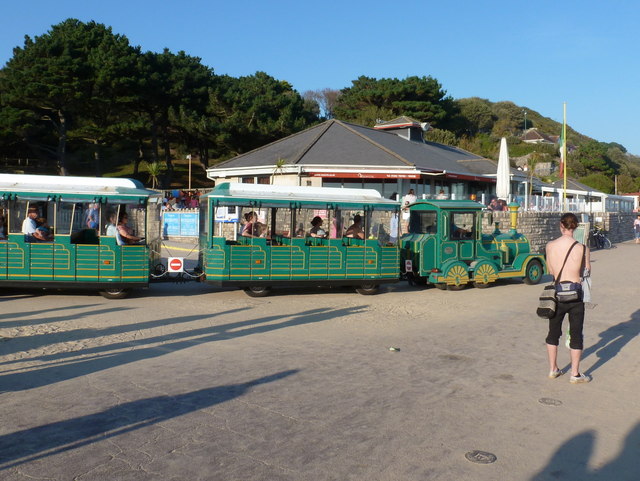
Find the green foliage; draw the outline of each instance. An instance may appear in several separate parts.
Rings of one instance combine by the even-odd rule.
[[[14,114],[4,121],[9,123],[10,128],[23,132],[23,139],[31,149],[44,155],[54,151],[60,173],[67,174],[67,143],[76,139],[87,140],[97,145],[118,135],[119,112],[128,100],[133,78],[137,51],[130,46],[126,37],[113,34],[110,28],[94,22],[84,23],[74,19],[69,19],[52,27],[49,32],[33,39],[27,36],[23,47],[14,48],[14,55],[7,63],[0,76],[1,103],[3,111]],[[47,136],[42,135],[44,127],[56,138],[57,145],[46,145]]]
[[[614,182],[612,178],[602,173],[595,173],[579,178],[580,182],[602,192],[612,194],[614,193]]]
[[[460,133],[469,136],[475,135],[479,133],[490,133],[497,118],[492,111],[491,104],[488,100],[475,97],[457,100],[456,103],[459,109],[461,121],[459,127]]]
[[[374,125],[376,118],[370,124],[370,116],[374,114],[386,114],[378,118],[389,120],[395,117],[405,115],[422,122],[428,122],[435,127],[446,128],[447,122],[451,122],[457,110],[453,99],[447,96],[439,83],[431,77],[408,77],[402,80],[395,78],[388,78],[378,79],[362,76],[352,82],[352,86],[342,90],[340,95],[337,99],[334,110],[335,118],[368,126]],[[362,123],[363,117],[362,112],[367,112],[366,118],[369,123]]]
[[[582,164],[587,172],[602,173],[609,176],[613,176],[618,171],[617,166],[611,159],[608,154],[608,148],[606,144],[592,140],[580,146],[574,156],[574,158]]]
[[[219,122],[215,137],[217,143],[228,151],[239,154],[256,148],[310,126],[317,118],[299,94],[285,81],[279,81],[263,72],[257,72],[254,76],[235,78],[227,76],[220,77],[210,97],[208,112]]]
[[[494,122],[492,132],[494,136],[498,137],[515,135],[517,132],[522,130],[524,122],[524,113],[522,108],[517,106],[512,102],[502,101],[504,102],[498,102],[492,105],[492,113],[498,119]]]
[[[617,192],[621,194],[625,193],[629,193],[636,192],[636,183],[632,177],[623,173],[622,175],[617,176]]]
[[[24,46],[14,49],[14,56],[0,72],[0,152],[9,150],[14,157],[20,148],[44,159],[55,158],[61,174],[68,174],[68,165],[85,169],[87,154],[93,158],[94,174],[100,175],[106,162],[105,170],[114,171],[118,141],[125,140],[138,146],[138,158],[127,157],[134,162],[134,174],[140,162],[148,158],[151,164],[159,161],[163,149],[168,177],[173,173],[173,150],[198,152],[204,165],[210,154],[222,158],[252,149],[312,125],[318,118],[314,105],[303,100],[287,82],[276,80],[263,73],[238,79],[217,76],[197,58],[183,52],[173,53],[166,49],[160,53],[144,52],[130,46],[126,37],[113,34],[110,28],[94,22],[84,23],[73,18],[52,27],[46,34],[33,39],[26,37]]]
[[[473,137],[462,137],[459,141],[458,146],[463,149],[485,157],[493,157],[497,158],[497,151],[499,139],[495,138],[488,134],[479,134]]]
[[[425,140],[442,144],[453,146],[457,146],[457,139],[454,133],[450,131],[442,129],[430,129],[424,136]]]
[[[555,156],[558,152],[558,147],[554,145],[544,144],[533,144],[522,142],[516,138],[509,138],[514,140],[514,142],[509,142],[509,153],[511,157],[521,157],[536,152],[546,154],[550,156]]]
[[[155,189],[158,184],[160,176],[162,175],[163,167],[161,163],[156,161],[156,162],[147,163],[146,168],[147,166],[147,171],[149,175],[147,180],[151,183],[151,187]]]

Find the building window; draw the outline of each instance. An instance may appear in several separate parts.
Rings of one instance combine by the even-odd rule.
[[[258,180],[257,184],[270,184],[270,177],[268,176],[259,176],[257,180]]]
[[[255,183],[255,181],[254,177],[243,177],[242,179],[242,183],[253,184]]]

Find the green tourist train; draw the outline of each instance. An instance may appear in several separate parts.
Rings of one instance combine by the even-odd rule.
[[[354,286],[360,294],[374,294],[382,283],[397,282],[399,278],[398,221],[399,203],[384,198],[375,190],[222,183],[206,196],[201,197],[200,234],[200,264],[207,282],[221,286],[236,286],[242,288],[252,297],[265,296],[272,287],[280,285],[331,285]]]
[[[75,288],[96,290],[109,299],[125,297],[131,288],[148,287],[150,267],[159,260],[160,244],[160,213],[162,198],[159,193],[145,189],[137,180],[119,179],[0,174],[0,285],[31,288]]]
[[[527,284],[537,284],[546,272],[545,255],[530,253],[530,244],[525,236],[516,231],[518,204],[510,204],[511,216],[511,229],[503,234],[496,224],[492,234],[483,234],[483,217],[487,217],[487,224],[492,225],[492,213],[485,211],[483,205],[472,201],[458,200],[419,200],[410,206],[409,233],[403,236],[401,241],[402,265],[406,275],[411,281],[432,284],[441,289],[458,290],[471,283],[479,288],[487,287],[501,279],[522,278]]]
[[[511,204],[511,229],[504,233],[493,227],[491,215],[482,204],[470,201],[442,200],[418,200],[402,211],[398,201],[386,199],[374,190],[229,183],[225,181],[200,198],[198,267],[188,276],[218,286],[237,286],[253,297],[267,296],[275,286],[351,286],[361,294],[376,294],[381,284],[397,282],[405,277],[412,284],[434,285],[440,289],[459,290],[468,285],[485,288],[502,279],[519,278],[530,284],[538,283],[547,271],[544,255],[531,252],[527,238],[516,231],[517,204]],[[0,174],[0,285],[15,287],[94,289],[107,298],[124,298],[132,288],[147,288],[153,271],[158,273],[162,238],[162,195],[133,180],[93,178]]]

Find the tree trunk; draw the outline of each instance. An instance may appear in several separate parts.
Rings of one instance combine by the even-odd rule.
[[[201,145],[200,149],[199,150],[199,156],[200,162],[202,166],[205,171],[208,167],[209,159],[209,155],[208,148],[205,146]]]
[[[57,159],[57,167],[60,175],[65,176],[69,175],[66,163],[66,154],[67,132],[66,119],[65,115],[63,111],[59,110],[58,113],[58,136]]]
[[[101,177],[102,175],[101,157],[100,148],[101,148],[100,144],[98,140],[94,140],[94,157],[95,173],[96,177]]]
[[[163,146],[165,157],[165,161],[168,175],[171,179],[174,169],[171,158],[170,145],[167,126],[163,127]]]
[[[158,161],[158,132],[157,134],[158,129],[157,122],[155,116],[153,116],[151,124],[151,153],[152,163]]]
[[[145,160],[144,151],[144,146],[143,141],[142,139],[138,139],[138,157],[134,160],[134,164],[133,175],[136,176],[139,174],[139,167],[141,163],[141,162]]]

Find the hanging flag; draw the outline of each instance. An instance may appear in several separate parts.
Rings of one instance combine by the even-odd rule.
[[[565,136],[565,127],[563,122],[561,133],[558,141],[559,143],[560,156],[559,167],[559,177],[563,177],[566,159],[565,161],[565,153],[566,149],[565,144],[566,141]]]

